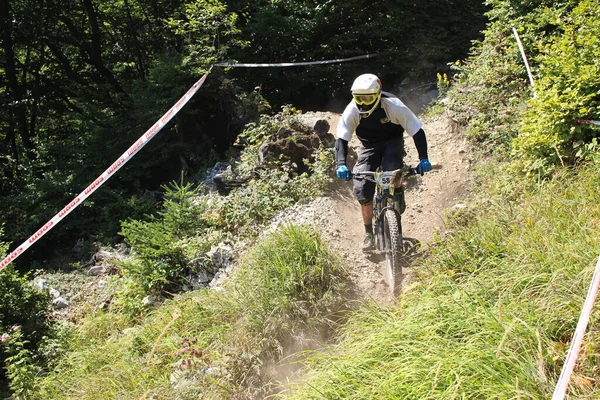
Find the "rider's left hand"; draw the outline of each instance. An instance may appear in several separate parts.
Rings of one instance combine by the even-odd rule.
[[[421,159],[419,163],[416,168],[417,172],[422,175],[426,172],[432,171],[431,170],[432,168],[430,163],[428,159]]]

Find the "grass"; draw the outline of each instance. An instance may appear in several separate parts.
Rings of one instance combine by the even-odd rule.
[[[501,168],[492,168],[482,180],[481,201],[470,209],[451,216],[450,221],[454,234],[439,239],[426,263],[415,271],[418,278],[393,308],[383,308],[370,304],[355,314],[344,327],[338,344],[329,349],[307,354],[307,379],[290,387],[282,398],[295,399],[550,399],[579,316],[600,249],[598,227],[600,219],[600,172],[596,165],[574,171],[566,171],[551,182],[520,181]],[[596,381],[600,366],[596,312],[593,317],[569,390],[570,398],[591,399],[600,397],[600,387]]]
[[[291,344],[288,338],[319,332],[330,325],[340,304],[343,272],[316,233],[305,227],[288,226],[262,240],[245,258],[238,268],[219,290],[202,290],[175,297],[137,322],[118,313],[98,312],[88,317],[66,338],[64,356],[55,362],[54,371],[36,381],[27,399],[189,399],[258,398],[279,389],[271,367],[277,366]]]
[[[480,175],[481,200],[449,216],[450,235],[438,238],[423,266],[413,268],[416,279],[394,306],[384,308],[367,302],[338,330],[344,272],[316,233],[305,227],[288,226],[258,242],[218,290],[203,290],[178,296],[136,320],[115,312],[95,311],[66,335],[52,372],[36,379],[27,399],[253,399],[266,397],[301,399],[550,399],[572,336],[600,248],[598,229],[600,225],[600,169],[595,165],[564,171],[551,181],[540,182],[529,178],[516,178],[504,165],[492,165]],[[599,398],[598,312],[594,313],[569,389],[569,398],[590,399]],[[282,379],[298,376],[289,362],[304,368],[305,377],[283,389]],[[320,345],[336,330],[336,344],[324,349],[296,353]]]

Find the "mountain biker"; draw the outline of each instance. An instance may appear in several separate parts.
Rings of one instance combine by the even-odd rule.
[[[346,165],[348,150],[348,143],[354,131],[362,145],[353,171],[375,171],[379,166],[384,170],[393,170],[403,167],[404,147],[404,131],[413,138],[420,161],[416,168],[420,174],[431,171],[431,165],[428,159],[426,135],[422,128],[422,123],[415,115],[399,98],[388,92],[382,92],[382,83],[376,75],[368,73],[357,76],[351,88],[353,99],[346,107],[338,123],[335,147],[337,166],[336,174],[339,179],[350,180],[351,174]],[[365,236],[362,248],[366,251],[374,248],[373,228],[372,224],[373,214],[373,199],[375,191],[375,183],[368,180],[353,178],[354,193],[361,206],[361,212],[365,230]],[[400,187],[401,214],[405,208],[403,191]]]

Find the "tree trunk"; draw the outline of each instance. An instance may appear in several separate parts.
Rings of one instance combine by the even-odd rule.
[[[88,52],[91,62],[102,76],[119,92],[124,94],[124,91],[110,70],[105,65],[102,58],[101,33],[96,12],[91,0],[82,0],[83,5],[87,16],[91,33],[91,44],[90,51]]]
[[[132,38],[135,47],[134,51],[137,57],[136,66],[139,76],[142,80],[146,80],[146,76],[145,61],[143,56],[142,51],[141,45],[134,24],[134,20],[131,14],[131,8],[128,0],[124,0],[124,4],[126,9],[130,29],[127,29]]]
[[[35,150],[30,131],[28,127],[27,118],[27,110],[24,102],[25,98],[25,92],[24,87],[18,82],[15,56],[13,48],[12,33],[12,20],[10,16],[10,6],[8,0],[0,0],[0,23],[3,27],[1,33],[2,44],[5,62],[4,67],[6,75],[6,87],[10,95],[11,103],[9,107],[9,111],[14,117],[16,121],[18,131],[27,156],[30,160],[35,158]]]

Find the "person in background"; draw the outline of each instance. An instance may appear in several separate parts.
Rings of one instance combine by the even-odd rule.
[[[376,75],[368,73],[358,76],[353,83],[351,89],[353,99],[346,107],[340,119],[337,127],[335,147],[337,166],[336,174],[339,179],[349,180],[352,174],[346,165],[348,150],[348,143],[355,132],[362,145],[353,171],[374,171],[380,167],[384,170],[393,170],[403,167],[404,147],[404,131],[413,138],[420,162],[416,167],[418,173],[422,174],[431,170],[431,165],[428,159],[426,135],[422,128],[422,123],[408,107],[397,97],[390,93],[382,91],[381,81]],[[354,193],[361,206],[361,212],[366,234],[362,246],[364,251],[372,250],[374,246],[373,227],[373,200],[375,192],[375,183],[364,179],[353,179]],[[400,187],[402,213],[405,209],[404,194]]]

